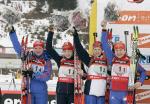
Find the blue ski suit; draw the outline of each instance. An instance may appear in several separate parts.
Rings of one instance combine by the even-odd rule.
[[[122,62],[127,62],[127,64],[129,64],[128,62],[130,58],[129,57],[125,55],[122,59],[117,58],[113,52],[112,51],[108,43],[107,37],[108,35],[106,30],[102,30],[102,38],[101,36],[102,47],[105,53],[108,60],[108,63],[113,66],[113,65],[117,63],[117,64],[121,65],[119,66],[120,68],[122,64],[124,66],[126,66],[121,63]],[[111,87],[114,85],[112,85],[113,83],[112,78],[111,79],[110,88],[110,92],[109,103],[112,104],[127,104],[127,96],[128,92],[127,88],[126,90],[115,90]],[[143,85],[143,83],[146,77],[146,73],[144,69],[142,69],[144,68],[139,65],[141,64],[138,64],[137,71],[139,73],[140,73],[139,83],[140,81]],[[118,86],[122,86],[122,88],[124,88],[126,87],[122,85],[125,85],[118,82],[116,82],[117,86],[118,88]],[[111,73],[111,77],[112,77],[112,72]],[[115,71],[116,66],[114,69]],[[111,72],[113,69],[112,67]],[[128,84],[127,87],[128,89]],[[120,78],[119,80],[121,80]]]
[[[50,74],[52,69],[52,65],[50,60],[50,56],[48,54],[46,50],[43,50],[45,51],[41,54],[43,55],[37,56],[33,51],[32,57],[30,61],[38,62],[41,61],[39,62],[44,62],[43,66],[42,67],[42,70],[37,70],[37,66],[41,68],[41,66],[38,66],[38,64],[33,64],[36,66],[33,68],[33,72],[30,85],[31,97],[32,99],[31,100],[32,104],[47,104],[48,102],[48,93],[46,81],[48,81],[50,78]],[[14,48],[16,52],[20,57],[21,54],[21,46],[19,42],[17,37],[16,32],[10,32],[10,34],[9,35],[12,42]],[[36,67],[36,69],[34,69],[35,67]]]

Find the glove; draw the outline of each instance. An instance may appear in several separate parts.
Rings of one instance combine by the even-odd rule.
[[[7,31],[11,33],[15,32],[15,30],[13,26],[12,25],[8,25],[7,30],[9,30]]]
[[[11,32],[15,32],[15,30],[13,26],[12,27]]]
[[[104,19],[101,23],[101,25],[102,29],[106,29],[107,23],[106,19],[105,21]]]
[[[78,33],[75,27],[73,27],[74,31],[73,35],[75,36],[79,34]]]
[[[24,70],[23,69],[22,74],[24,77],[30,76],[28,77],[32,78],[33,71],[31,70]]]
[[[87,74],[85,72],[82,77],[82,80],[86,80],[87,76]]]
[[[50,32],[54,32],[54,25],[50,25],[48,28],[49,33]]]

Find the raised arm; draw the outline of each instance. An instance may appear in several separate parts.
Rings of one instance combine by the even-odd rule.
[[[108,44],[108,40],[107,36],[108,38],[107,30],[106,29],[102,29],[101,38],[102,45],[102,49],[103,49],[108,61],[109,65],[112,65],[112,61],[114,57],[114,54],[112,50],[111,49],[110,45]]]
[[[90,60],[89,54],[87,52],[83,47],[80,42],[80,40],[77,32],[76,30],[73,34],[74,38],[74,42],[75,48],[79,57],[82,61],[84,63],[85,63],[86,66],[89,66]]]
[[[11,31],[9,34],[11,41],[16,52],[20,57],[21,54],[21,46],[19,42],[15,31]]]
[[[49,31],[46,43],[46,49],[50,55],[56,62],[59,68],[60,64],[60,60],[63,58],[53,49],[52,45],[52,41],[54,32],[53,31]]]

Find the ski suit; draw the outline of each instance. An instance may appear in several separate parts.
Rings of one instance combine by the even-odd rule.
[[[126,54],[121,58],[117,58],[112,51],[108,43],[107,32],[106,30],[102,30],[102,39],[101,37],[102,46],[108,60],[108,62],[111,66],[112,64],[111,75],[110,92],[110,96],[109,100],[110,104],[127,104],[128,85],[130,84],[129,79],[129,75],[131,70],[130,67],[130,59]],[[140,73],[140,77],[139,80],[142,84],[143,83],[146,77],[146,74],[144,69],[140,65],[139,63],[138,66],[136,70]]]
[[[88,68],[87,73],[87,79],[85,83],[85,87],[84,91],[85,97],[85,104],[105,104],[105,95],[106,87],[107,71],[107,61],[103,54],[102,54],[98,57],[97,58],[91,57],[89,55],[85,49],[83,47],[80,42],[79,37],[77,33],[74,33],[74,39],[75,47],[77,51],[77,53],[79,57],[82,61]]]
[[[32,55],[30,59],[29,64],[31,64],[33,71],[33,72],[30,85],[31,97],[32,99],[31,100],[32,104],[47,104],[48,102],[48,94],[46,80],[47,82],[50,78],[50,74],[52,69],[52,65],[50,60],[50,56],[48,54],[46,50],[41,54],[43,55],[37,56],[33,51],[29,52],[33,54]],[[21,54],[21,48],[22,48],[19,42],[17,37],[16,32],[10,32],[10,34],[9,35],[12,42],[13,46],[15,50],[20,57]]]

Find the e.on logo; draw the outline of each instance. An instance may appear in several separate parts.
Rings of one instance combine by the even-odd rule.
[[[21,100],[19,99],[14,99],[8,98],[4,100],[4,104],[21,104]]]
[[[120,11],[119,14],[120,12],[120,16],[118,20],[111,23],[114,24],[150,24],[150,11]]]
[[[21,100],[19,99],[14,99],[8,98],[6,99],[5,99],[3,104],[21,104]],[[56,100],[52,99],[54,100],[48,101],[48,104],[56,104]]]
[[[123,22],[129,21],[127,22],[132,21],[134,21],[132,22],[136,21],[136,18],[138,17],[135,16],[123,15],[119,17],[119,21],[125,21]]]

